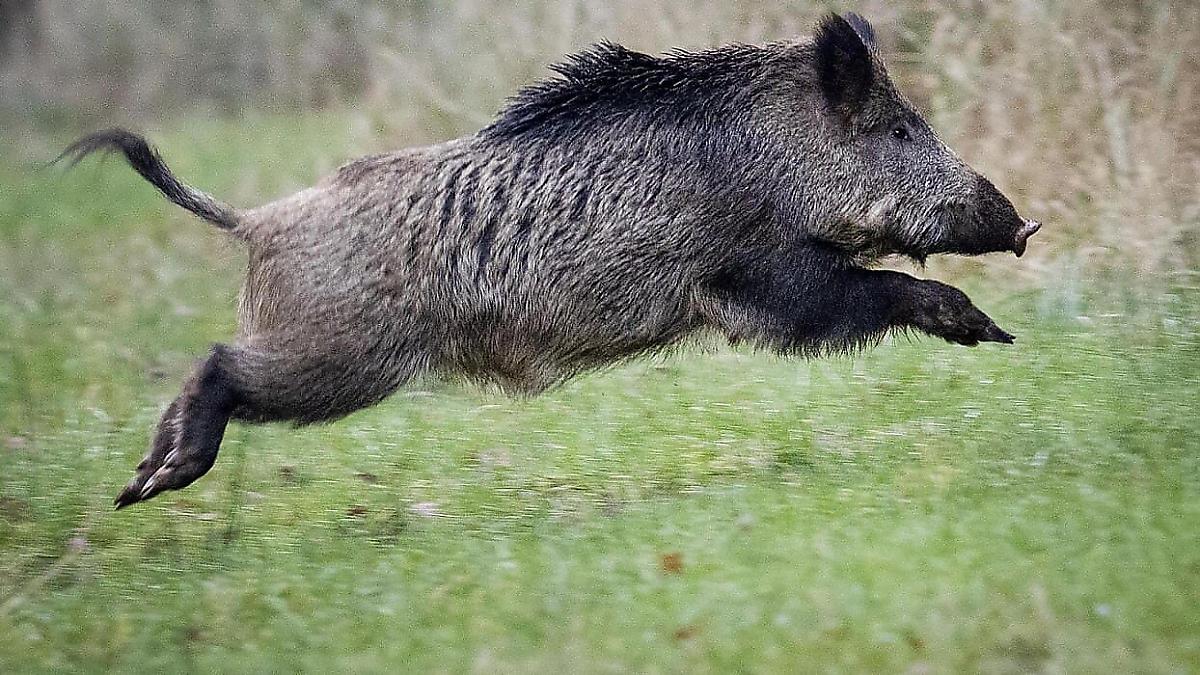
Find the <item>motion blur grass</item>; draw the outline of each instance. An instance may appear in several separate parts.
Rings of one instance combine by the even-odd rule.
[[[1025,262],[953,269],[976,302],[1019,338],[1015,347],[958,348],[925,338],[898,338],[862,355],[804,363],[710,345],[593,374],[530,402],[435,382],[422,382],[375,408],[322,428],[231,426],[215,470],[191,488],[115,514],[108,505],[145,450],[155,420],[198,354],[231,334],[244,253],[216,231],[171,207],[121,164],[86,163],[69,174],[32,169],[67,138],[25,142],[0,169],[0,618],[0,671],[252,672],[323,671],[637,671],[1100,672],[1185,672],[1200,669],[1200,396],[1200,294],[1188,275],[1171,276],[1165,292],[1139,302],[1098,283],[1067,291],[1053,279],[1021,284],[1000,274]],[[181,124],[150,133],[179,175],[237,204],[251,204],[305,185],[356,150],[356,136],[334,114]]]

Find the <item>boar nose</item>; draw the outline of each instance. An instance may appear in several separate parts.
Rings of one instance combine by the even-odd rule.
[[[1026,249],[1028,239],[1040,229],[1041,224],[1032,220],[1025,220],[1024,225],[1018,229],[1014,236],[1013,251],[1017,257],[1021,257]]]

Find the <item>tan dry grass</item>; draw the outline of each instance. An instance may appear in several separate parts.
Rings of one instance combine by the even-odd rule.
[[[1114,1],[1110,0],[981,2],[977,0],[828,3],[727,2],[722,0],[637,1],[466,0],[345,3],[247,3],[225,0],[177,5],[143,0],[40,0],[37,48],[9,58],[0,77],[0,93],[11,113],[112,122],[162,117],[182,109],[299,108],[344,104],[363,150],[433,141],[475,130],[522,84],[546,75],[545,64],[604,37],[655,53],[672,47],[701,48],[732,41],[757,42],[801,36],[828,9],[857,10],[874,20],[893,71],[954,148],[1003,187],[1026,210],[1048,224],[1024,269],[1038,277],[1083,277],[1116,270],[1174,283],[1200,264],[1200,8],[1187,0]]]

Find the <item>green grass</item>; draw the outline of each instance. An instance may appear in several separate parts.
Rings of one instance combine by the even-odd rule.
[[[7,162],[0,170],[0,671],[482,671],[1185,672],[1200,669],[1200,452],[1200,296],[1186,288],[1155,298],[1148,309],[1117,313],[1094,292],[1079,315],[1054,311],[1056,289],[1012,292],[1001,282],[966,287],[1019,341],[1015,347],[958,348],[929,339],[901,339],[856,357],[802,363],[722,348],[636,363],[586,377],[530,402],[428,381],[333,426],[312,428],[232,426],[214,471],[191,488],[115,514],[108,505],[144,451],[154,422],[196,357],[231,333],[242,253],[218,233],[171,207],[115,160],[102,169],[91,162],[64,176]],[[347,149],[351,135],[330,120],[262,119],[182,126],[154,136],[180,175],[233,201],[249,203],[304,185]]]

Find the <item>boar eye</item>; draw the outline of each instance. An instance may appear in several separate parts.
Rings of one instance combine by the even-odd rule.
[[[904,142],[910,141],[911,137],[910,133],[904,125],[898,125],[891,130],[891,136],[897,140]]]

